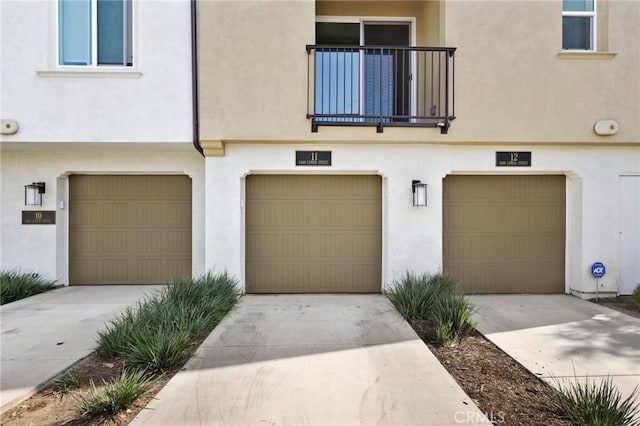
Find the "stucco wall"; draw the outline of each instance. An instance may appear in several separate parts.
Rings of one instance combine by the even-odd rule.
[[[251,173],[345,173],[378,174],[383,177],[383,281],[387,286],[406,271],[436,272],[442,269],[442,179],[449,174],[515,174],[563,174],[567,176],[566,292],[595,292],[595,280],[591,277],[589,267],[594,261],[603,261],[608,267],[608,274],[601,282],[600,292],[616,292],[619,273],[619,217],[618,187],[620,174],[632,172],[640,175],[640,154],[633,148],[613,148],[605,152],[599,149],[533,148],[532,168],[495,168],[495,152],[509,147],[447,147],[411,145],[394,146],[378,145],[363,148],[358,145],[318,145],[316,149],[332,151],[333,166],[329,168],[294,167],[295,149],[309,149],[304,145],[254,145],[233,144],[229,146],[225,157],[206,158],[206,185],[209,190],[207,198],[206,268],[227,268],[229,272],[244,279],[244,216],[243,199],[244,177]],[[428,208],[416,208],[411,205],[411,179],[419,179],[428,184]]]
[[[451,137],[469,140],[494,141],[608,142],[621,141],[640,142],[640,81],[638,74],[640,63],[640,2],[612,1],[608,3],[608,49],[617,56],[611,58],[585,54],[571,59],[561,55],[562,39],[561,1],[449,1],[446,5],[446,44],[458,47],[456,55],[456,114],[459,118],[452,127]],[[603,119],[614,119],[620,124],[620,131],[614,136],[597,136],[593,131],[594,122]]]
[[[224,138],[277,138],[289,133],[300,136],[302,129],[308,129],[306,117],[306,91],[307,57],[305,45],[314,43],[315,2],[310,0],[274,1],[224,1],[212,0],[199,3],[199,35],[200,135],[202,139],[217,140]]]
[[[0,269],[20,269],[26,272],[35,272],[64,284],[68,284],[68,230],[67,225],[68,203],[68,176],[73,173],[90,174],[186,174],[192,178],[192,268],[195,275],[204,273],[204,196],[204,164],[200,155],[194,150],[186,152],[62,152],[41,152],[5,151],[0,156],[0,244],[2,248],[0,260]],[[21,210],[56,210],[56,225],[21,225]],[[45,181],[46,187],[42,207],[24,206],[24,185],[35,181]]]
[[[98,74],[84,67],[57,67],[57,0],[33,0],[27,1],[3,0],[0,17],[1,63],[0,118],[17,120],[20,129],[16,135],[0,136],[0,141],[28,141],[117,142],[129,141],[144,142],[188,142],[192,139],[191,120],[190,14],[189,2],[150,0],[134,2],[134,67],[107,67],[114,72]]]
[[[487,1],[403,2],[319,2],[315,8],[312,1],[249,1],[203,1],[200,10],[200,68],[201,136],[203,140],[290,142],[361,142],[369,144],[393,141],[429,142],[574,143],[640,143],[640,81],[637,77],[640,61],[640,3],[620,0],[602,2],[603,11],[600,39],[606,39],[606,51],[616,55],[560,55],[562,44],[562,1]],[[307,57],[303,47],[314,42],[315,14],[417,16],[417,38],[423,41],[438,38],[446,47],[456,47],[455,110],[456,117],[447,136],[435,129],[409,129],[387,128],[380,135],[372,128],[321,127],[318,133],[311,133],[310,120],[306,119]],[[614,119],[620,124],[619,132],[613,136],[597,136],[593,130],[594,123],[603,119]]]

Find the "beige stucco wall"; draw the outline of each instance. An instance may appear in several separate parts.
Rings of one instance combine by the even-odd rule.
[[[244,1],[209,1],[200,3],[200,119],[202,140],[230,142],[358,142],[373,144],[391,141],[457,143],[586,143],[611,144],[640,142],[640,31],[640,3],[620,0],[600,4],[599,41],[612,55],[561,55],[561,1],[483,1],[361,2],[248,0]],[[304,45],[314,43],[315,15],[352,15],[364,16],[416,16],[418,44],[434,41],[450,47],[456,47],[455,110],[456,117],[447,136],[435,129],[387,128],[379,135],[373,128],[321,127],[318,133],[311,133],[307,110],[307,56]],[[621,130],[614,136],[597,136],[593,130],[594,123],[603,119],[617,120]]]
[[[625,1],[609,1],[608,43],[610,52],[617,54],[612,58],[586,54],[573,58],[560,57],[562,38],[561,1],[481,1],[449,1],[446,6],[446,44],[459,47],[456,57],[456,114],[459,118],[452,127],[452,136],[457,139],[492,141],[529,141],[590,142],[640,141],[640,79],[638,75],[640,64],[640,3]],[[601,119],[614,119],[620,124],[618,135],[606,137],[594,135],[593,124]]]
[[[277,139],[291,131],[300,136],[309,128],[306,118],[306,92],[307,56],[304,45],[314,43],[315,2],[306,0],[292,1],[214,1],[199,2],[199,76],[200,98],[200,135],[203,140],[256,138]]]

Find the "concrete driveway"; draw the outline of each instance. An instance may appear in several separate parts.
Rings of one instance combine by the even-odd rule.
[[[640,382],[640,319],[635,318],[569,295],[482,295],[470,296],[470,300],[478,309],[479,331],[504,351],[535,374],[554,385],[556,381],[574,381],[577,376],[582,381],[586,376],[597,379],[610,377],[624,396],[629,395]]]
[[[199,348],[195,356],[160,392],[131,425],[365,425],[444,425],[489,423],[409,326],[382,295],[250,295],[242,297],[236,309],[225,318]]]
[[[162,286],[76,286],[61,288],[4,305],[0,309],[1,334],[0,395],[1,412],[27,398],[45,384],[78,361],[90,355],[95,349],[97,332],[128,305],[134,305],[144,294],[148,294]]]

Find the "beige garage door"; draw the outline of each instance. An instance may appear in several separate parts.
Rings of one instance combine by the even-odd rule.
[[[444,178],[443,245],[443,255],[444,271],[452,276],[461,280],[466,293],[562,293],[565,287],[565,176],[459,176],[455,175]]]
[[[249,293],[357,293],[381,291],[381,181],[380,176],[250,175],[246,181],[246,288]]]
[[[70,179],[69,222],[70,243],[69,250],[70,284],[82,285],[95,284],[152,284],[165,283],[176,276],[191,276],[191,179],[183,175],[156,176],[128,175],[72,175]]]

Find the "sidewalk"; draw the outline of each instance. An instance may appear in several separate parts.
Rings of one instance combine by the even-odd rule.
[[[558,381],[564,382],[582,380],[586,377],[600,380],[609,376],[624,396],[630,395],[635,386],[640,386],[640,319],[619,312],[569,295],[482,295],[470,296],[470,300],[478,309],[478,330],[491,341],[530,371],[553,385]]]
[[[32,395],[43,385],[80,360],[91,354],[95,348],[97,332],[128,305],[132,305],[145,294],[149,294],[162,286],[76,286],[61,288],[4,305],[0,309],[1,334],[0,349],[1,354],[0,375],[0,411],[4,411]]]
[[[178,372],[130,425],[136,426],[187,425],[378,425],[426,425],[491,424],[383,295],[250,295],[242,297],[236,309],[227,316],[204,342],[182,371]]]

